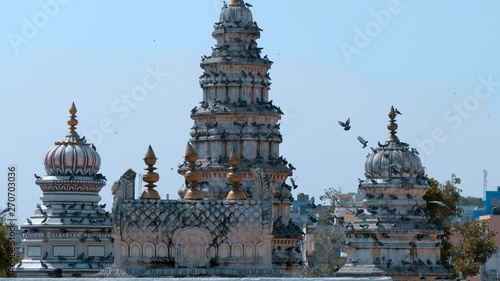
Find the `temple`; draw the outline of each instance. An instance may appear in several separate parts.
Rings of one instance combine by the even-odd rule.
[[[243,1],[233,0],[222,8],[219,20],[215,25],[212,35],[217,42],[210,56],[202,56],[200,84],[202,91],[202,101],[190,111],[194,124],[190,132],[191,137],[186,147],[185,160],[179,167],[178,172],[185,177],[185,184],[178,190],[179,200],[162,200],[155,188],[160,175],[155,172],[156,156],[152,147],[147,148],[144,160],[148,170],[143,176],[146,189],[140,198],[134,198],[135,182],[135,172],[129,169],[113,186],[114,202],[113,211],[115,262],[113,267],[103,271],[102,275],[159,276],[279,276],[297,271],[302,260],[299,245],[302,236],[300,227],[290,220],[291,188],[285,181],[292,173],[292,167],[279,152],[279,145],[282,141],[279,122],[283,112],[269,99],[270,79],[269,70],[272,63],[266,56],[262,57],[256,41],[260,36],[261,29],[253,19],[251,11]]]
[[[392,106],[389,114],[390,122],[388,126],[390,134],[385,144],[380,143],[367,157],[365,163],[365,180],[360,180],[358,188],[365,196],[363,202],[364,208],[356,210],[356,219],[354,223],[345,224],[346,230],[347,264],[338,271],[336,276],[343,277],[364,277],[391,276],[394,280],[441,279],[451,274],[441,264],[440,250],[443,233],[443,229],[429,220],[429,216],[423,196],[429,187],[428,180],[425,174],[417,151],[405,143],[400,141],[397,135],[396,112]]]
[[[71,277],[91,276],[113,263],[113,247],[112,226],[110,213],[104,210],[105,204],[101,205],[99,193],[106,183],[106,178],[99,171],[101,161],[94,145],[87,142],[84,137],[80,137],[76,131],[77,121],[76,116],[77,110],[74,104],[70,108],[69,130],[64,139],[58,142],[46,153],[44,160],[46,175],[42,177],[35,174],[37,184],[43,192],[34,214],[21,227],[24,258],[15,270],[18,277],[33,277],[50,276],[57,277],[63,273],[65,277]]]

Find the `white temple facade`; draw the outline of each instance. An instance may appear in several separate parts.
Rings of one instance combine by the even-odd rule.
[[[100,157],[95,148],[76,132],[76,126],[78,122],[76,118],[76,108],[74,103],[70,110],[69,131],[64,140],[57,142],[46,154],[44,160],[46,175],[42,177],[35,175],[37,184],[43,192],[34,214],[21,227],[22,233],[22,246],[25,258],[14,268],[18,277],[71,277],[92,276],[104,268],[110,266],[113,261],[113,244],[111,214],[104,209],[105,205],[99,205],[101,199],[99,193],[106,183],[105,177],[99,171],[101,162]]]
[[[389,114],[390,120],[388,127],[390,134],[385,144],[380,143],[367,157],[365,163],[365,180],[360,180],[358,188],[365,197],[362,208],[356,210],[356,218],[354,223],[344,223],[346,230],[347,263],[338,272],[335,276],[346,277],[366,277],[389,276],[396,280],[416,280],[423,279],[430,280],[447,278],[451,272],[443,267],[440,254],[443,229],[431,221],[423,196],[429,187],[428,180],[423,170],[421,161],[416,150],[400,140],[396,135],[397,128],[395,111],[392,107]]]

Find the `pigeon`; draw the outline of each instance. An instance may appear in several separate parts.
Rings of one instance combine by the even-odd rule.
[[[369,228],[369,224],[359,224],[360,228],[363,229],[368,229]]]
[[[394,109],[396,114],[398,115],[402,115],[402,113],[396,108]]]
[[[245,3],[245,6],[248,7],[252,7],[254,6],[248,3]]]
[[[429,201],[428,203],[432,204],[436,204],[442,207],[447,207],[445,208],[450,209],[447,205],[442,202],[438,201]]]
[[[26,222],[31,225],[32,225],[32,221],[28,218],[27,218]]]
[[[290,180],[292,184],[293,189],[295,189],[299,186],[294,182],[296,181],[292,178],[290,178]]]
[[[41,260],[40,259],[41,266],[45,269],[46,269],[49,267]]]
[[[92,142],[91,146],[94,151],[96,151],[96,148],[94,144]]]
[[[10,210],[10,207],[5,208],[1,213],[0,211],[0,215],[2,215],[6,213]]]
[[[42,177],[41,177],[36,174],[34,174],[35,178],[38,179],[42,179]]]
[[[364,146],[362,147],[363,149],[367,147],[367,145],[368,141],[364,140],[361,136],[358,136],[357,138],[359,142]]]
[[[345,131],[349,131],[351,129],[350,122],[350,118],[349,118],[344,122],[338,121],[339,125],[343,127]]]
[[[16,265],[15,269],[19,269],[22,265],[22,260]]]

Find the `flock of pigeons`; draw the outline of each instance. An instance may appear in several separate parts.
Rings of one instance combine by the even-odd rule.
[[[338,124],[342,127],[344,131],[349,131],[351,128],[351,121],[349,117],[345,122],[339,121],[338,120]],[[368,141],[366,141],[363,137],[359,136],[357,137],[358,141],[362,144],[362,147],[363,149],[367,147]],[[402,114],[396,107],[395,111],[396,115],[402,115]],[[384,146],[380,144],[379,142],[379,146]]]

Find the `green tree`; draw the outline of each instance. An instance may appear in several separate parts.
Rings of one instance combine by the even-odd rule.
[[[314,250],[313,255],[309,257],[307,266],[304,271],[304,275],[310,277],[333,276],[336,271],[345,264],[345,259],[340,256],[340,253],[345,241],[345,234],[343,226],[331,225],[319,225],[314,229],[312,231],[312,239],[314,242]]]
[[[452,231],[454,235],[460,237],[460,243],[453,246],[450,252],[452,257],[455,273],[463,272],[462,273],[464,277],[478,275],[480,270],[480,266],[486,262],[496,251],[495,239],[494,238],[496,233],[489,231],[488,223],[484,221],[474,221],[470,222],[457,223],[453,224]]]
[[[0,216],[0,277],[12,277],[16,274],[11,274],[10,270],[11,266],[11,261],[10,259],[11,255],[15,250],[14,246],[10,242],[10,241],[7,237],[7,226],[4,224],[3,217]]]
[[[451,178],[443,183],[439,183],[436,179],[432,178],[429,180],[430,186],[423,198],[427,203],[427,208],[430,212],[430,219],[435,223],[443,228],[444,233],[442,241],[441,256],[442,261],[447,265],[450,263],[450,259],[452,247],[451,238],[452,233],[451,230],[451,220],[454,216],[459,217],[462,212],[459,206],[460,195],[462,190],[456,186],[461,183],[461,180],[452,173]],[[430,202],[442,202],[445,206],[438,204]]]
[[[450,180],[440,183],[431,177],[430,181],[430,187],[424,196],[427,203],[427,209],[430,210],[430,218],[433,222],[442,227],[444,233],[442,242],[441,255],[442,260],[446,266],[452,264],[454,269],[453,271],[456,277],[461,271],[464,276],[469,276],[476,275],[479,271],[480,265],[485,262],[496,250],[494,238],[494,233],[488,232],[488,228],[486,224],[479,222],[468,222],[452,224],[452,217],[461,217],[462,211],[459,206],[462,191],[458,186],[462,181],[452,173]],[[451,236],[460,237],[461,245],[452,244],[451,240]]]
[[[335,210],[335,206],[349,206],[349,198],[342,196],[341,188],[335,188],[331,187],[324,190],[324,194],[320,195],[319,199],[326,204],[316,213],[319,217],[317,226],[309,231],[314,245],[314,251],[312,256],[308,257],[308,265],[304,271],[304,275],[310,277],[333,276],[336,271],[345,264],[345,259],[340,256],[341,251],[344,246],[345,240],[345,229],[341,226],[333,224],[333,217]]]

